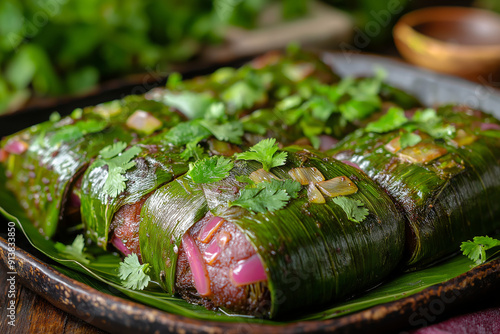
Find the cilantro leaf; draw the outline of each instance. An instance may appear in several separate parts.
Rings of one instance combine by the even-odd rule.
[[[263,213],[267,211],[276,211],[286,206],[290,198],[297,198],[299,192],[302,188],[299,182],[292,180],[279,180],[273,179],[270,181],[265,181],[254,184],[253,181],[247,183],[251,184],[240,191],[240,197],[235,201],[229,203],[229,206],[239,206],[244,208],[253,212],[259,212]],[[241,178],[242,182],[246,182],[246,178]]]
[[[210,96],[208,94],[191,92],[189,91],[182,92],[175,92],[177,93],[167,92],[163,97],[163,101],[162,101],[165,105],[173,107],[181,111],[184,115],[190,119],[202,118],[209,106],[213,103],[214,99]]]
[[[462,242],[460,248],[463,253],[463,255],[467,256],[470,260],[474,261],[476,265],[482,264],[482,263],[486,262],[487,257],[486,256],[486,251],[494,247],[500,246],[500,240],[496,239],[486,236],[482,237],[474,237],[472,241]]]
[[[224,104],[221,102],[215,102],[210,105],[206,113],[205,114],[204,119],[209,120],[216,120],[223,121],[227,119],[227,117]]]
[[[288,179],[283,181],[279,180],[271,180],[271,183],[275,183],[276,184],[287,192],[288,195],[292,198],[297,198],[298,194],[298,192],[302,189],[302,185],[298,182],[294,180],[290,180]],[[260,184],[263,182],[259,183]]]
[[[194,158],[194,160],[199,160],[205,157],[206,155],[204,150],[200,145],[199,147],[198,142],[202,139],[198,138],[197,138],[192,141],[186,144],[186,147],[184,151],[180,154],[181,158],[187,161],[192,158]]]
[[[451,139],[454,137],[456,130],[454,126],[450,124],[443,124],[443,119],[437,115],[437,113],[434,109],[428,108],[427,109],[419,110],[416,112],[412,118],[412,122],[416,123],[416,127],[426,132],[434,138],[439,139]]]
[[[284,189],[279,189],[270,182],[260,182],[256,188],[245,188],[240,191],[240,197],[236,200],[229,203],[229,207],[235,206],[239,206],[253,212],[265,213],[267,211],[275,211],[285,207],[290,197]]]
[[[199,123],[202,125],[214,135],[218,140],[223,141],[228,141],[235,144],[242,144],[242,137],[244,133],[243,128],[243,124],[238,120],[226,122],[219,124],[215,121],[211,120],[203,120]]]
[[[234,178],[238,181],[242,183],[246,183],[252,186],[256,184],[255,183],[249,176],[245,175],[238,175]]]
[[[405,149],[404,148],[413,146],[419,143],[422,139],[418,134],[415,134],[411,132],[404,132],[400,137],[400,145],[401,149]]]
[[[374,122],[369,123],[366,127],[366,131],[371,132],[382,133],[387,132],[398,129],[404,124],[408,122],[408,118],[406,118],[405,114],[403,109],[395,107],[391,107],[386,114],[381,117],[381,118]]]
[[[252,84],[246,80],[244,81],[239,81],[235,83],[224,91],[221,95],[222,99],[230,106],[232,110],[236,111],[250,108],[257,102],[265,97],[265,90],[259,85]]]
[[[263,170],[270,171],[271,168],[283,165],[285,164],[287,156],[287,152],[281,152],[277,154],[278,146],[276,143],[276,139],[272,138],[268,138],[270,139],[265,139],[250,148],[249,151],[241,153],[236,155],[236,158],[240,160],[255,160],[263,164]]]
[[[108,174],[104,183],[103,192],[112,197],[116,197],[125,190],[127,178],[122,174],[125,174],[127,170],[135,166],[135,162],[131,160],[142,151],[139,147],[135,146],[125,151],[127,144],[123,142],[118,142],[104,148],[100,152],[101,158],[95,161],[93,165],[95,167],[108,165]]]
[[[103,159],[109,159],[121,153],[127,147],[127,143],[123,142],[116,142],[102,149],[99,153]]]
[[[120,263],[118,270],[119,277],[122,281],[122,285],[127,288],[135,290],[143,290],[147,286],[151,279],[148,274],[150,270],[150,265],[147,263],[141,265],[136,254],[132,253],[127,256],[124,261]]]
[[[189,172],[187,173],[192,179],[196,183],[211,183],[219,181],[225,178],[229,175],[229,171],[233,168],[233,162],[229,159],[222,156],[212,156],[212,157],[199,160],[193,164],[191,164]]]
[[[71,141],[79,139],[83,137],[87,134],[92,133],[99,132],[105,129],[108,125],[104,122],[95,120],[89,120],[85,121],[80,121],[70,125],[66,125],[62,127],[51,137],[49,141],[50,145],[56,145],[64,142]]]
[[[174,145],[179,146],[185,145],[190,142],[195,138],[199,138],[198,142],[199,141],[205,138],[207,138],[211,135],[210,131],[200,124],[199,121],[189,121],[180,123],[172,128],[168,131],[165,137],[166,140]]]
[[[89,258],[92,258],[92,256],[84,252],[85,244],[83,235],[78,234],[71,245],[65,245],[59,242],[56,242],[55,247],[59,252],[64,254],[68,256],[85,264],[89,264]]]
[[[354,222],[359,223],[363,221],[369,213],[368,209],[364,207],[364,203],[358,200],[356,200],[342,196],[337,197],[333,198],[333,202],[338,205],[343,209],[346,214],[348,219]]]

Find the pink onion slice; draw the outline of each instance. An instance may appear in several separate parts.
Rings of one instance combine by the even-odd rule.
[[[500,125],[499,125],[495,123],[481,123],[480,127],[481,131],[494,130],[499,130],[500,132]]]
[[[321,151],[325,151],[331,148],[338,143],[338,140],[330,136],[326,135],[321,135],[320,138],[320,145],[319,150]]]
[[[213,217],[207,224],[203,226],[197,239],[204,243],[208,243],[213,235],[218,229],[222,224],[224,221],[222,218],[218,217]]]
[[[247,259],[238,262],[236,266],[232,269],[231,276],[234,285],[241,286],[259,282],[267,280],[267,276],[264,268],[260,259],[257,254],[255,254]]]
[[[201,296],[207,296],[211,294],[210,286],[210,282],[206,267],[201,254],[193,238],[188,234],[190,233],[185,233],[182,239],[182,243],[190,266],[193,277],[195,287],[198,292]]]
[[[203,257],[206,262],[210,265],[215,261],[220,254],[222,250],[220,246],[219,245],[219,240],[215,239],[214,238],[210,244],[209,244],[205,250]]]
[[[23,154],[28,148],[28,144],[25,142],[21,140],[11,140],[13,141],[9,141],[6,146],[5,144],[4,150],[8,152],[9,153],[19,155]]]
[[[121,239],[113,235],[111,242],[116,248],[119,251],[124,255],[127,256],[132,253],[124,244]]]

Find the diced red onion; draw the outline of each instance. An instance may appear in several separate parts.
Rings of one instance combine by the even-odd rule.
[[[132,253],[124,244],[121,239],[113,235],[111,242],[115,247],[118,251],[120,251],[123,255],[127,256]]]
[[[19,155],[25,153],[28,148],[28,144],[25,142],[21,140],[13,140],[9,142],[8,143],[3,149],[9,153]]]
[[[204,243],[208,243],[210,240],[212,236],[218,229],[222,224],[224,221],[222,218],[218,217],[214,217],[210,219],[210,221],[205,225],[204,225],[199,234],[198,239],[199,240]]]
[[[8,155],[9,155],[7,151],[3,149],[0,149],[0,162],[4,162],[8,159]]]
[[[481,131],[494,130],[499,130],[500,132],[500,125],[499,125],[495,123],[481,123],[480,127]]]
[[[207,296],[211,294],[210,286],[210,282],[207,271],[206,267],[201,254],[195,242],[189,233],[185,233],[182,239],[183,246],[190,266],[193,277],[195,287],[198,292],[201,296]]]
[[[238,262],[231,272],[231,277],[234,285],[241,286],[259,282],[267,280],[267,276],[264,268],[260,259],[257,254],[255,254],[247,259]]]
[[[321,151],[325,151],[331,148],[338,143],[338,140],[330,136],[326,135],[321,135],[320,138],[320,145],[319,150]]]
[[[213,263],[220,254],[222,250],[219,244],[219,240],[215,239],[214,238],[210,244],[209,244],[205,250],[203,257],[206,262],[210,265]]]
[[[351,161],[347,160],[341,160],[342,163],[349,165],[356,168],[361,171],[363,171],[359,165]]]

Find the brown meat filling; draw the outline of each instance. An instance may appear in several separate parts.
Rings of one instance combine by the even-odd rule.
[[[266,282],[255,283],[244,286],[235,286],[231,279],[231,270],[238,261],[249,258],[256,253],[254,248],[240,230],[232,223],[225,221],[212,236],[211,240],[221,238],[229,239],[216,259],[210,264],[206,263],[208,273],[210,281],[211,295],[207,297],[201,297],[195,289],[189,263],[182,245],[179,250],[176,275],[176,291],[185,299],[194,303],[201,304],[210,309],[221,307],[238,313],[257,314],[267,314],[270,304],[270,297]],[[203,255],[210,243],[204,243],[197,239],[202,227],[208,223],[213,216],[209,214],[189,229],[188,233],[193,237],[201,253]]]

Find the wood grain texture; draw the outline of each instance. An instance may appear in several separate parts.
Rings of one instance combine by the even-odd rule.
[[[8,291],[10,287],[7,280],[12,275],[8,275],[4,267],[0,265],[0,333],[6,334],[13,333],[64,333],[87,334],[104,334],[105,332],[55,307],[39,296],[21,284],[17,278],[15,285],[15,293],[16,314],[15,327],[8,324],[9,320],[7,307],[11,299],[8,296]]]

